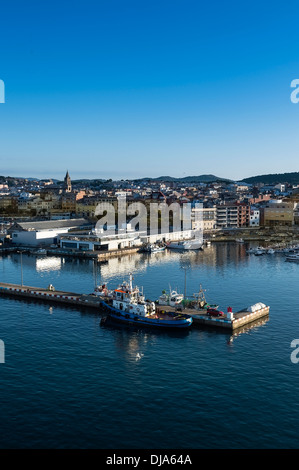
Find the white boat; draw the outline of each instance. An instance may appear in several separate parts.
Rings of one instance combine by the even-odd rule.
[[[267,254],[275,254],[275,250],[272,248],[271,248],[267,250]]]
[[[239,243],[244,243],[244,240],[241,238],[237,238],[235,241]]]
[[[299,254],[291,254],[289,255],[286,256],[286,261],[299,261]]]
[[[176,242],[171,242],[167,244],[167,248],[171,249],[182,250],[198,250],[203,248],[203,244],[201,240],[193,239],[192,240],[188,240]]]
[[[32,252],[33,254],[38,255],[45,255],[47,254],[47,250],[42,248],[40,248]]]
[[[184,250],[184,242],[182,241],[178,242],[170,242],[167,244],[167,248],[172,249],[180,250]]]
[[[112,292],[114,291],[109,291],[108,287],[107,289],[107,284],[103,284],[96,287],[93,293],[95,295],[99,297],[112,297]]]
[[[184,299],[184,295],[183,294],[179,294],[177,291],[173,290],[168,293],[165,292],[167,291],[162,291],[162,294],[156,302],[160,305],[168,305],[173,307],[177,307],[181,304]]]
[[[203,243],[199,240],[198,240],[194,239],[196,240],[185,241],[185,245],[184,249],[187,250],[198,250],[203,248]]]

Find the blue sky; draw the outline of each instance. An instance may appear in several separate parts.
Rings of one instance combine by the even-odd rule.
[[[299,106],[290,101],[291,81],[299,77],[299,53],[298,2],[218,1],[210,2],[183,0],[123,1],[117,0],[41,2],[28,0],[2,3],[0,14],[0,77],[5,83],[5,103],[0,105],[0,175],[63,178],[67,168],[72,178],[130,178],[161,175],[184,176],[211,173],[223,177],[239,179],[256,174],[298,171],[299,129]]]

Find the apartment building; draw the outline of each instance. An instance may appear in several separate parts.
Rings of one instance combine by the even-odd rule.
[[[211,231],[216,229],[216,206],[208,208],[192,208],[192,229],[195,230]],[[199,216],[196,216],[196,211],[200,212]]]
[[[293,226],[295,219],[294,214],[294,210],[296,207],[296,202],[284,200],[280,199],[281,200],[270,200],[267,204],[263,209],[262,214],[262,224],[265,226]]]
[[[246,204],[240,203],[233,204],[221,204],[216,207],[216,227],[220,229],[225,228],[233,228],[248,227],[250,224],[250,206]]]

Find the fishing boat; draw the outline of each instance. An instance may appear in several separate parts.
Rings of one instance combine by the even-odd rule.
[[[47,250],[42,248],[38,248],[37,250],[33,250],[32,253],[32,254],[39,255],[37,256],[45,255],[47,254]]]
[[[149,250],[147,250],[151,253],[161,252],[165,250],[167,248],[164,246],[154,245],[154,244],[149,246]]]
[[[218,309],[219,305],[215,304],[211,304],[207,302],[205,295],[205,291],[200,284],[200,288],[198,293],[194,293],[193,295],[193,299],[191,300],[186,299],[185,303],[187,307],[193,308],[197,310],[202,310],[200,311],[206,310],[209,308]]]
[[[191,316],[176,311],[170,312],[166,312],[156,308],[155,302],[146,300],[143,294],[137,286],[133,286],[133,278],[131,273],[129,277],[129,282],[124,282],[115,289],[113,295],[113,299],[106,299],[101,302],[107,311],[107,318],[123,323],[139,327],[173,328],[174,329],[189,328],[193,321]]]
[[[158,305],[175,307],[175,308],[179,307],[183,300],[184,300],[184,296],[183,294],[179,294],[176,290],[171,290],[171,288],[169,293],[168,293],[164,290],[162,291],[162,295],[158,298],[157,303],[160,304]]]
[[[112,298],[112,295],[113,291],[110,291],[107,286],[107,284],[103,284],[96,287],[95,288],[93,294],[97,296],[97,297],[108,298]]]
[[[139,252],[152,253],[161,252],[165,250],[166,248],[166,246],[165,245],[153,244],[149,244],[151,243],[147,244],[138,250]]]

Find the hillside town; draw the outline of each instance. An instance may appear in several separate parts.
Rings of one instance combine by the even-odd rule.
[[[3,245],[13,244],[42,246],[49,245],[86,250],[103,250],[103,244],[95,244],[93,229],[97,221],[96,208],[99,203],[111,203],[116,209],[119,195],[125,196],[127,204],[139,201],[148,206],[154,202],[171,204],[175,202],[181,205],[189,203],[193,209],[199,202],[202,206],[202,228],[206,238],[226,235],[239,230],[250,230],[250,234],[265,229],[296,229],[299,224],[299,185],[284,183],[270,185],[261,183],[253,184],[223,180],[191,183],[187,184],[178,180],[148,179],[112,181],[113,180],[82,180],[72,181],[68,171],[61,181],[49,179],[40,180],[36,179],[12,178],[1,177],[0,196],[1,241]],[[136,245],[127,232],[126,237],[118,235],[110,245],[105,245],[107,250],[126,248]],[[191,232],[181,234],[169,234],[164,241],[191,237]],[[85,239],[74,241],[74,232]],[[139,237],[139,245],[151,240]],[[37,236],[39,231],[44,232],[41,237]],[[73,235],[67,240],[69,232]],[[159,241],[157,236],[153,241]],[[37,235],[32,238],[33,232]]]

